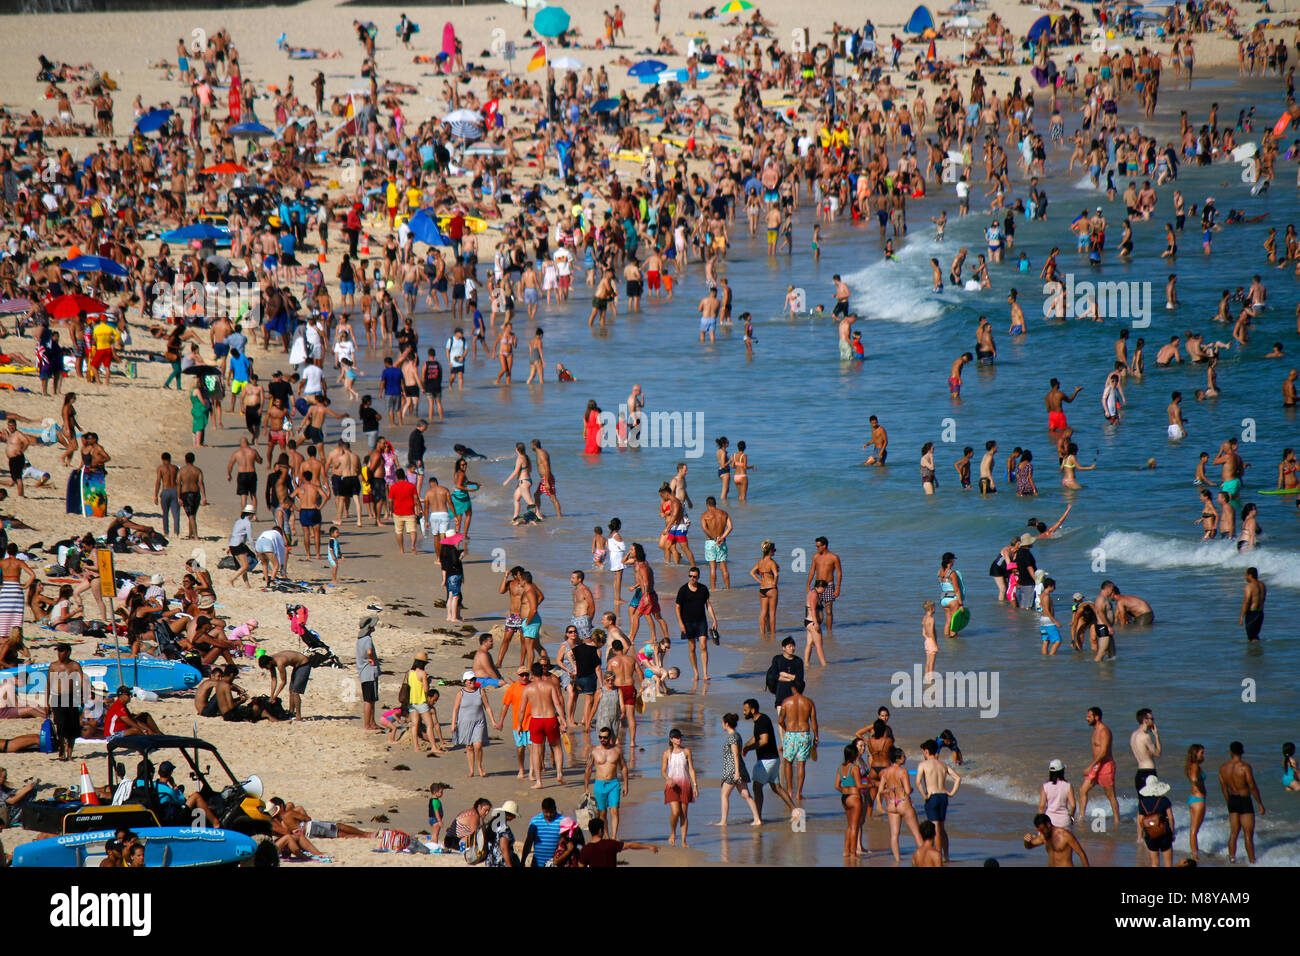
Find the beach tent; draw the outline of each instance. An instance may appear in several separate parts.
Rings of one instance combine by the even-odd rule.
[[[431,215],[425,210],[420,210],[411,217],[408,223],[411,235],[415,240],[433,246],[447,246],[451,244],[438,227],[436,214]]]
[[[935,20],[930,10],[924,4],[914,10],[905,27],[906,32],[910,34],[921,34],[928,30],[933,30],[935,26]]]
[[[1055,18],[1050,15],[1042,15],[1031,26],[1027,34],[1027,39],[1031,42],[1038,43],[1046,34],[1050,40],[1050,31]]]

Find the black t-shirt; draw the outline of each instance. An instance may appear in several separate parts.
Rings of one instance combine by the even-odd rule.
[[[1032,582],[1037,566],[1036,561],[1031,551],[1026,547],[1020,547],[1015,554],[1015,562],[1017,567],[1018,577],[1023,586],[1027,586],[1024,582]]]
[[[707,620],[706,611],[706,605],[709,600],[710,594],[708,587],[701,584],[693,592],[688,585],[682,585],[677,594],[676,601],[683,622],[697,622]]]
[[[598,648],[585,643],[580,643],[572,650],[576,671],[576,677],[583,678],[594,675],[598,670],[600,663],[600,653]]]
[[[583,865],[587,867],[600,868],[612,868],[617,866],[617,858],[624,845],[621,841],[605,838],[587,845],[580,852],[580,858]]]
[[[779,707],[783,700],[791,694],[793,684],[797,682],[802,686],[804,682],[804,662],[797,654],[787,660],[783,653],[774,656],[767,672],[767,683],[769,688],[775,695],[774,705]],[[795,674],[795,681],[780,681],[778,675],[783,672]]]
[[[424,459],[426,451],[426,444],[423,432],[418,428],[412,431],[409,440],[409,444],[408,461],[413,464],[420,462]]]
[[[776,742],[775,731],[771,719],[765,714],[760,714],[753,720],[753,735],[756,742],[765,733],[768,738],[767,744],[757,743],[754,752],[755,758],[759,760],[775,759],[779,758],[779,752]]]
[[[359,411],[359,416],[362,422],[362,428],[363,432],[373,432],[379,430],[381,420],[381,416],[377,410],[372,406],[362,406]]]
[[[267,392],[271,395],[273,400],[277,399],[281,400],[285,408],[289,409],[293,391],[293,387],[291,383],[283,379],[277,380],[273,379],[266,387]]]

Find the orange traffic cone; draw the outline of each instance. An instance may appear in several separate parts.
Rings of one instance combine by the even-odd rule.
[[[100,801],[93,785],[87,765],[83,762],[81,766],[81,781],[80,785],[81,791],[81,802],[86,805],[99,805]]]
[[[370,243],[370,237],[368,232],[364,232],[362,241],[359,252],[360,256],[369,256],[370,254],[369,241]]]

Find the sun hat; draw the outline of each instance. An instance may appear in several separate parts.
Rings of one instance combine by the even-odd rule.
[[[1139,795],[1145,797],[1159,797],[1163,796],[1171,790],[1171,785],[1160,781],[1156,776],[1152,776],[1147,779],[1145,784],[1139,791]]]

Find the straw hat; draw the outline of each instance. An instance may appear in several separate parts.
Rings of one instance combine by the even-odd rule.
[[[499,807],[497,812],[511,815],[516,817],[519,815],[518,804],[513,800],[507,800]]]
[[[423,662],[428,663],[428,654],[424,651],[418,651],[414,656],[415,661]]]

